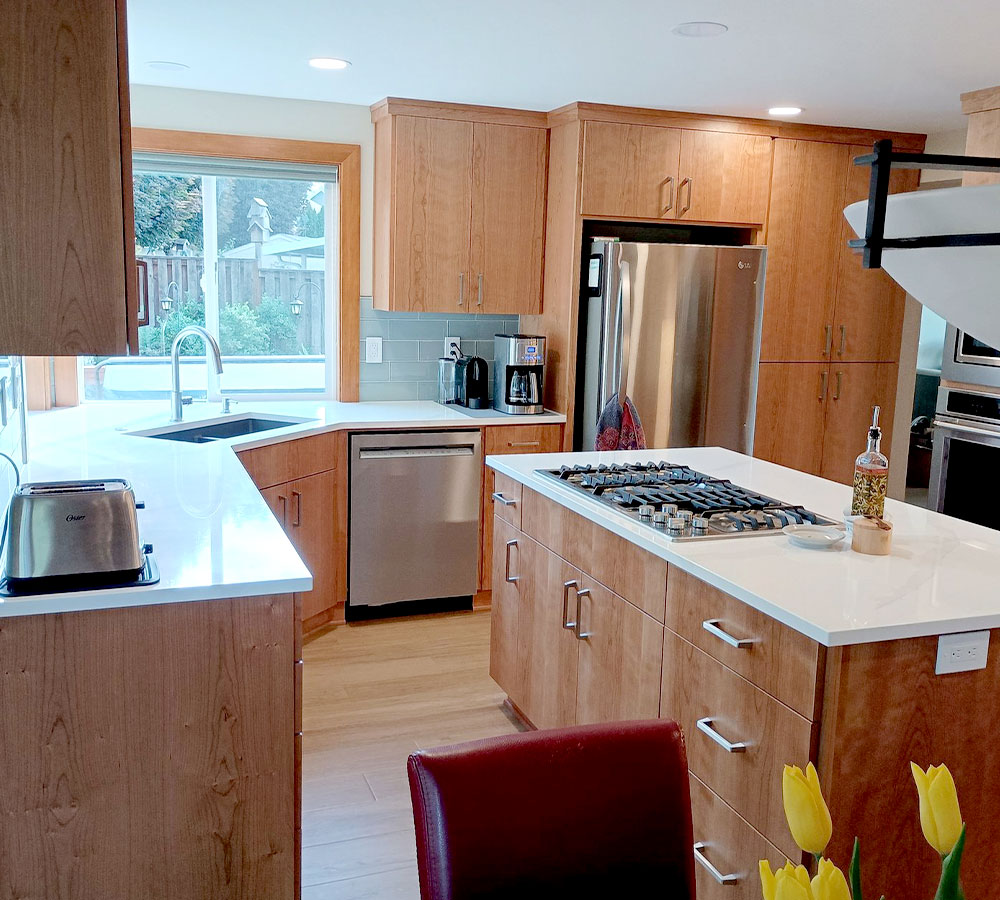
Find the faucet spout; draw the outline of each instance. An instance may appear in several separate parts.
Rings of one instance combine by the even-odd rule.
[[[203,326],[191,324],[181,329],[174,338],[171,348],[171,410],[170,421],[175,422],[183,421],[183,400],[180,384],[180,345],[187,336],[199,336],[204,340],[206,360],[211,362],[217,375],[221,375],[223,371],[221,351],[218,342]]]

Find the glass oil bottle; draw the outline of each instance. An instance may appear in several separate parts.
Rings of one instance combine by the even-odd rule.
[[[869,427],[866,450],[856,458],[855,466],[851,514],[855,516],[871,516],[883,518],[888,479],[888,458],[880,452],[880,446],[882,433],[878,423],[880,407],[874,406],[872,423]]]

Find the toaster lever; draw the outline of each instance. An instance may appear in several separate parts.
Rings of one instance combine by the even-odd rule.
[[[135,504],[135,508],[138,509],[145,509],[146,507],[145,502],[143,501],[136,501]]]
[[[142,548],[144,555],[148,555],[152,554],[153,550],[153,545],[150,543],[145,543]]]

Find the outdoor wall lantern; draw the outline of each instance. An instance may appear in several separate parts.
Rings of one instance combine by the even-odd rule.
[[[312,288],[319,292],[322,298],[322,291],[317,283],[310,281],[305,281],[299,287],[290,303],[290,309],[294,316],[299,316],[303,310],[304,304],[300,298],[304,289],[308,288]]]

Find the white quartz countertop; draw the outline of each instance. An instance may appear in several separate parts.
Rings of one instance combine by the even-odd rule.
[[[0,617],[303,591],[312,588],[311,576],[234,452],[318,433],[347,429],[397,429],[454,428],[565,422],[565,417],[550,412],[540,416],[468,415],[432,402],[249,402],[233,405],[233,416],[252,414],[283,416],[310,420],[258,434],[201,444],[136,436],[128,432],[169,426],[165,401],[97,403],[33,414],[28,418],[29,465],[22,467],[21,482],[123,477],[131,481],[137,500],[146,504],[138,513],[141,541],[151,543],[160,574],[159,584],[142,587],[58,593],[0,599]],[[218,404],[194,404],[184,409],[185,423],[224,420]]]
[[[682,464],[839,520],[852,499],[850,487],[720,448],[690,448],[601,453],[488,456],[487,465],[829,647],[1000,627],[1000,532],[890,499],[885,511],[894,528],[891,555],[880,557],[854,553],[847,538],[833,549],[814,550],[795,546],[782,534],[676,543],[572,488],[535,473],[537,469],[584,463],[667,461]]]

